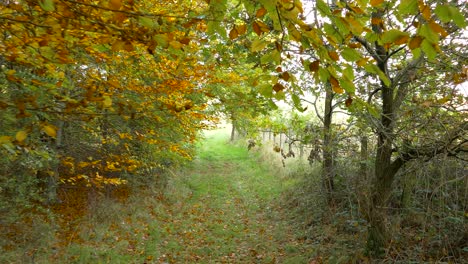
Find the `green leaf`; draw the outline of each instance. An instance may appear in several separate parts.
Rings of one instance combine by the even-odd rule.
[[[437,56],[437,52],[432,43],[431,43],[425,39],[422,43],[421,46],[422,51],[424,52],[427,57],[429,61],[433,61],[436,57]]]
[[[427,40],[432,43],[438,43],[439,39],[439,37],[438,33],[433,31],[428,24],[425,24],[421,26],[419,30],[419,35],[424,37]]]
[[[291,97],[296,108],[298,109],[302,109],[301,105],[301,101],[298,95],[294,94],[292,94]]]
[[[316,5],[317,8],[322,15],[327,16],[332,16],[331,10],[330,9],[328,5],[322,0],[317,0]]]
[[[276,98],[274,99],[280,100],[284,100],[286,97],[284,92],[283,91],[280,91],[276,92],[274,96]]]
[[[213,39],[219,39],[218,35],[219,36],[224,39],[228,38],[227,37],[227,35],[225,27],[222,26],[220,22],[214,21],[209,21],[207,24],[207,32],[211,37]]]
[[[257,52],[263,50],[268,44],[268,42],[262,39],[259,39],[257,38],[252,42],[251,47],[251,51],[253,52]]]
[[[453,6],[450,6],[449,8],[452,20],[457,26],[461,28],[465,28],[467,25],[467,21],[465,17],[460,11],[459,9]]]
[[[344,78],[340,78],[339,81],[341,87],[349,94],[354,94],[355,92],[355,86],[353,82],[349,80]]]
[[[390,79],[386,76],[384,72],[383,72],[379,69],[377,73],[381,81],[388,87],[392,84],[391,83]]]
[[[275,50],[272,51],[262,56],[261,59],[260,58],[262,64],[275,63],[273,64],[279,65],[281,62],[281,55],[279,51],[275,49]]]
[[[257,89],[260,94],[268,98],[272,97],[273,94],[273,90],[271,84],[267,83],[262,83],[264,84],[259,85]]]
[[[451,17],[450,6],[448,5],[438,5],[434,10],[434,12],[439,18],[442,22],[446,23],[451,21]]]
[[[444,5],[438,5],[435,9],[434,11],[441,21],[445,23],[449,22],[453,20],[453,21],[458,27],[463,28],[467,26],[467,22],[465,17],[457,7],[446,4]]]
[[[409,38],[409,34],[407,32],[403,32],[399,30],[394,29],[390,29],[392,30],[385,31],[382,35],[381,39],[382,43],[393,43],[402,38]]]
[[[369,113],[375,118],[379,118],[379,113],[375,107],[371,105],[367,104],[366,103],[366,107]]]
[[[422,52],[421,49],[422,48],[418,48],[411,50],[411,51],[413,55],[413,58],[416,59],[420,57]]]
[[[55,5],[53,0],[42,0],[44,1],[39,1],[39,4],[40,6],[44,11],[51,12],[55,10]]]
[[[332,17],[331,19],[333,24],[335,25],[341,35],[340,34],[340,38],[342,36],[348,35],[348,34],[350,31],[349,27],[343,21],[343,20],[337,17]]]
[[[139,17],[138,20],[141,25],[148,28],[154,28],[155,25],[153,20],[151,18],[145,17]]]
[[[377,74],[382,82],[387,86],[390,86],[391,83],[389,78],[385,75],[385,73],[381,71],[377,65],[373,64],[368,64],[364,66],[364,69],[369,73],[373,74]]]
[[[354,76],[354,71],[351,65],[348,65],[342,72],[344,78],[346,78],[348,80],[353,81],[355,77]]]
[[[269,100],[268,103],[270,107],[274,110],[277,110],[278,108],[278,107],[274,102],[273,100]]]
[[[153,40],[155,40],[158,45],[164,48],[168,47],[169,43],[169,40],[167,35],[165,34],[157,34],[153,36]]]
[[[324,30],[327,35],[327,37],[331,38],[334,42],[338,44],[339,43],[343,42],[343,38],[341,34],[339,32],[333,25],[326,23],[323,27]]]
[[[400,1],[400,5],[398,6],[398,10],[401,15],[410,14],[415,15],[417,14],[419,10],[418,5],[418,0],[403,0],[405,1]]]
[[[320,67],[318,71],[319,77],[321,82],[325,83],[328,82],[329,78],[330,78],[330,74],[328,70],[325,68]]]
[[[356,50],[351,48],[345,47],[341,53],[341,55],[345,60],[350,61],[356,61],[362,58],[360,53]]]
[[[257,2],[260,2],[267,11],[268,14],[276,14],[276,8],[277,0],[260,0]],[[273,26],[275,30],[282,30],[281,24],[277,15],[270,15],[270,20],[271,18],[273,22]],[[241,1],[244,2],[249,2],[247,1]]]
[[[366,34],[365,39],[369,42],[373,42],[378,41],[379,37],[379,35],[378,34],[373,32],[370,32]]]

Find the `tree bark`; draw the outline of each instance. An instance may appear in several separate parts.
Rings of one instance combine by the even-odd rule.
[[[235,121],[233,117],[231,117],[231,120],[232,126],[230,140],[232,143],[235,139],[235,131],[236,127],[235,125]]]
[[[378,138],[375,162],[375,176],[371,196],[369,216],[369,225],[367,245],[367,250],[370,255],[378,256],[383,254],[390,238],[386,221],[387,215],[385,208],[391,193],[391,188],[395,175],[399,168],[392,165],[392,146],[394,138],[393,132],[395,123],[394,116],[394,101],[392,85],[385,84],[381,79],[381,90],[382,109],[381,118],[377,133]],[[380,45],[375,42],[375,49],[377,65],[382,72],[388,77],[387,64],[387,51]],[[383,15],[383,10],[378,10],[372,14],[372,18],[381,19]],[[380,25],[373,25],[372,28],[375,33],[380,34],[383,30]]]
[[[330,204],[333,200],[334,180],[333,151],[331,131],[332,117],[332,109],[333,93],[329,84],[327,84],[326,87],[325,110],[324,116],[323,139],[323,149],[322,178],[325,191],[327,195],[327,199]]]
[[[362,135],[360,139],[360,146],[361,144],[360,151],[360,175],[361,179],[368,179],[368,165],[367,167],[368,159],[368,139],[367,135]]]

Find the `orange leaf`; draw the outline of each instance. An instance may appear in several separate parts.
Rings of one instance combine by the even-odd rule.
[[[281,74],[281,78],[286,81],[288,81],[290,78],[290,76],[288,72],[286,72],[288,71],[284,72]]]
[[[378,6],[379,5],[383,3],[385,1],[383,0],[371,0],[370,3],[372,7]]]
[[[337,52],[333,51],[329,51],[331,52],[328,52],[328,54],[332,60],[337,61],[339,60],[339,56]]]
[[[423,1],[421,0],[420,0],[418,4],[418,5],[423,17],[427,20],[431,20],[431,14],[429,6],[425,5]]]
[[[180,40],[179,41],[179,42],[185,45],[188,45],[190,42],[190,38],[184,38]]]
[[[260,36],[263,32],[269,32],[269,26],[264,23],[260,21],[254,21],[253,25],[253,29],[256,34]]]
[[[447,31],[441,26],[435,22],[430,20],[429,25],[432,30],[433,31],[438,33],[444,38],[448,35]]]
[[[339,93],[340,94],[344,92],[344,91],[340,86],[338,80],[333,77],[330,77],[329,81],[331,85],[333,90],[335,93]]]
[[[407,43],[407,42],[409,38],[409,36],[407,35],[403,35],[401,36],[394,41],[395,46],[396,45],[399,45]]]
[[[352,106],[351,105],[353,101],[354,100],[350,97],[348,98],[347,99],[345,102],[346,107]]]
[[[239,35],[235,26],[234,26],[230,32],[229,33],[229,38],[232,40],[236,39]]]
[[[258,18],[260,18],[264,16],[267,12],[267,10],[263,7],[261,7],[258,11],[257,9],[256,16]]]
[[[252,25],[254,33],[255,32],[259,37],[262,33],[262,32],[259,25],[258,25],[256,21],[254,21]]]
[[[239,35],[242,35],[246,33],[247,29],[246,25],[244,24],[236,26],[237,31]]]
[[[118,22],[116,23],[121,23],[125,21],[127,18],[127,16],[123,13],[118,13],[114,14],[114,21]]]
[[[312,72],[317,72],[319,70],[319,66],[320,62],[321,61],[317,60],[309,64],[309,70]]]
[[[359,43],[349,43],[348,46],[350,48],[357,49],[355,48],[360,48],[362,45]]]
[[[371,23],[374,25],[380,25],[383,21],[381,18],[377,17],[372,17],[371,19]]]
[[[278,92],[284,90],[284,86],[282,84],[278,83],[277,83],[273,86],[273,90],[276,92]]]
[[[412,51],[413,50],[420,47],[421,44],[423,40],[423,38],[419,36],[416,36],[412,38],[409,43],[409,47]]]

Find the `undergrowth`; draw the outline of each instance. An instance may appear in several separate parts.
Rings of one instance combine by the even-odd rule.
[[[22,212],[22,219],[2,223],[0,263],[295,263],[462,263],[466,256],[466,216],[462,214],[466,207],[466,187],[460,170],[453,170],[456,166],[437,166],[433,163],[425,163],[424,168],[415,163],[414,168],[408,167],[404,172],[413,178],[401,177],[401,187],[409,178],[413,196],[408,207],[403,207],[402,188],[397,188],[393,198],[394,210],[390,216],[394,238],[383,259],[370,259],[363,254],[368,231],[365,216],[369,187],[351,164],[352,160],[342,160],[337,163],[335,202],[331,206],[327,201],[321,187],[321,163],[311,165],[304,158],[282,159],[269,142],[247,151],[247,143],[241,140],[228,144],[226,132],[212,131],[205,134],[206,139],[198,145],[199,156],[188,167],[175,170],[168,169],[161,173],[150,174],[138,179],[130,178],[127,185],[102,189],[76,187],[59,190],[60,205]],[[440,186],[427,193],[428,186]],[[435,172],[444,175],[445,179],[441,181]]]
[[[213,130],[205,135],[207,139],[198,146],[200,154],[191,165],[180,170],[166,170],[164,174],[150,175],[135,182],[130,178],[128,185],[101,189],[93,189],[77,186],[59,190],[60,203],[48,209],[52,216],[31,218],[30,224],[17,226],[26,236],[21,245],[9,248],[4,247],[0,259],[0,263],[308,263],[311,248],[306,248],[286,219],[285,212],[278,201],[285,187],[284,173],[277,169],[270,169],[257,161],[270,159],[258,152],[248,152],[243,143],[231,144],[227,142],[227,134]]]

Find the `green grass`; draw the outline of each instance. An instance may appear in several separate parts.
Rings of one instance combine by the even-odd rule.
[[[288,258],[288,254],[297,260],[293,263],[306,263],[305,258],[299,262],[301,251],[292,243],[294,239],[286,224],[281,220],[274,202],[280,196],[283,189],[281,177],[259,164],[256,155],[248,152],[246,147],[228,143],[227,134],[216,131],[211,131],[206,134],[206,139],[199,146],[199,156],[188,170],[183,172],[180,181],[188,190],[186,199],[177,203],[180,206],[173,215],[172,222],[163,226],[171,231],[164,234],[166,240],[178,240],[184,246],[175,248],[166,244],[160,245],[161,252],[167,252],[165,261],[182,262],[218,263],[223,261],[234,263],[269,263]],[[294,247],[296,250],[286,250]]]

